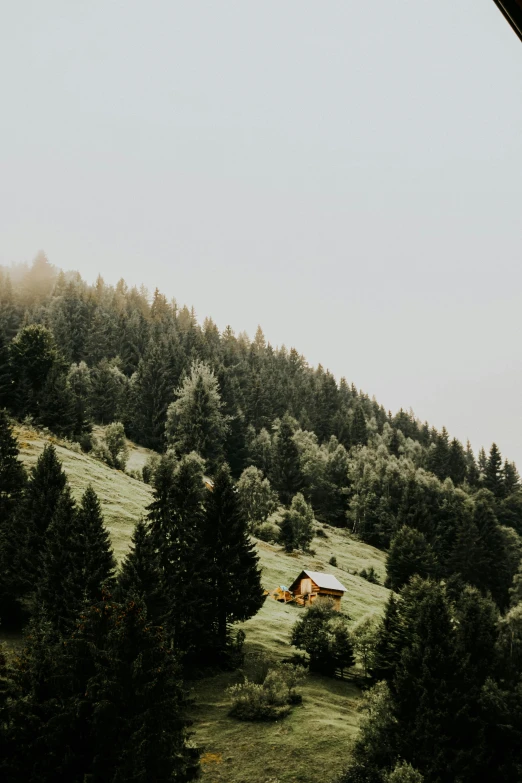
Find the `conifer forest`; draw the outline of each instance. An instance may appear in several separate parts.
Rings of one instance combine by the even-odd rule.
[[[40,252],[32,264],[0,268],[0,778],[7,783],[134,783],[202,780],[286,783],[520,783],[522,777],[522,487],[516,466],[493,442],[478,450],[414,417],[405,392],[404,409],[392,413],[345,378],[338,379],[322,366],[311,367],[297,349],[269,345],[260,326],[253,339],[229,326],[223,330],[159,291],[105,283],[101,276],[91,286],[77,273],[60,271]],[[99,489],[89,482],[77,492],[63,454],[103,467],[104,492],[119,501],[112,477],[123,476],[149,498],[126,540],[123,557],[116,556]],[[300,754],[299,725],[320,709],[309,695],[315,687],[327,716],[330,686],[356,717],[349,740],[332,721],[316,754],[322,771],[296,774],[291,762],[268,774],[272,747],[286,741],[289,753]],[[296,607],[289,588],[302,566],[333,575],[346,586],[339,612],[327,597]],[[199,695],[202,687],[217,688],[224,734],[202,742],[199,725],[212,732],[213,719]],[[352,550],[386,565],[353,572],[344,563]],[[254,732],[271,738],[257,761],[252,746],[229,740]],[[281,605],[270,592],[278,586],[266,564],[276,560],[284,566]],[[42,447],[31,463],[24,461],[24,431],[41,439]],[[243,772],[226,771],[226,742],[231,758],[242,752]],[[128,459],[132,449],[146,456],[138,468]],[[328,542],[330,559],[316,564]]]

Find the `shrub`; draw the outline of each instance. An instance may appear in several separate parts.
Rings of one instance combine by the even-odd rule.
[[[88,432],[84,432],[78,437],[77,442],[79,443],[81,450],[85,453],[89,453],[93,448],[94,443],[92,433]]]
[[[94,448],[95,455],[111,467],[124,471],[128,456],[128,449],[125,434],[124,425],[118,422],[115,422],[107,426],[102,443],[98,442]]]
[[[229,714],[237,719],[247,721],[270,721],[277,720],[288,715],[293,705],[301,703],[303,697],[294,690],[305,674],[305,668],[286,663],[282,663],[268,671],[262,683],[256,683],[245,677],[244,682],[227,689],[232,699],[232,705]]]
[[[262,524],[254,526],[254,535],[260,539],[267,542],[277,542],[279,539],[279,527],[275,524],[269,521]]]
[[[329,537],[328,536],[322,528],[318,527],[315,531],[315,536],[321,538],[327,539]]]
[[[147,484],[151,484],[160,461],[160,456],[157,454],[151,454],[147,459],[146,463],[142,468],[142,478],[143,482]]]
[[[337,560],[335,556],[332,556],[329,560],[329,565],[331,565],[335,567],[337,567]]]
[[[386,775],[385,779],[385,783],[423,783],[424,777],[407,762],[398,762],[393,771]]]
[[[378,575],[373,566],[372,566],[367,570],[363,568],[358,575],[366,580],[371,583],[376,584],[381,584]]]

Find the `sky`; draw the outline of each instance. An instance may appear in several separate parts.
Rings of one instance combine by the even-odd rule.
[[[90,282],[100,273],[112,284],[122,277],[195,307],[197,314],[253,336],[259,323],[272,345],[295,346],[313,366],[319,363],[373,396],[388,409],[412,408],[417,416],[478,448],[496,441],[504,455],[522,465],[522,369],[520,343],[522,303],[522,45],[491,0],[261,0],[90,0],[88,4],[63,0],[5,2],[0,37],[0,265],[32,260],[41,248],[60,269],[77,269]]]

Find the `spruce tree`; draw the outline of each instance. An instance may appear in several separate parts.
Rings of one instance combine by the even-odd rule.
[[[452,480],[455,485],[460,485],[466,479],[467,473],[467,466],[466,454],[460,442],[454,438],[451,442],[449,447],[447,469],[447,474]]]
[[[391,684],[393,703],[393,713],[400,729],[396,751],[398,757],[407,760],[430,780],[446,780],[449,771],[454,769],[455,757],[459,739],[459,723],[457,719],[464,696],[464,689],[461,674],[462,664],[457,645],[451,608],[443,587],[433,582],[424,582],[416,577],[409,589],[410,613],[404,616],[404,631],[409,637],[409,643],[404,647]]]
[[[470,442],[468,439],[466,446],[465,458],[466,460],[466,478],[470,486],[473,487],[478,486],[480,475]]]
[[[2,329],[0,327],[0,409],[5,406],[8,407],[11,405],[13,389],[13,385],[11,369],[9,363],[9,349]]]
[[[91,485],[89,485],[82,497],[78,512],[77,524],[80,537],[79,541],[82,561],[82,576],[83,600],[87,605],[101,600],[103,587],[110,591],[114,581],[116,563],[112,549],[109,533],[105,527],[99,500]]]
[[[71,438],[75,435],[80,436],[82,432],[76,432],[75,400],[71,390],[68,385],[66,372],[62,362],[56,362],[48,373],[40,395],[38,409],[38,422],[59,436]]]
[[[401,624],[397,597],[392,592],[388,599],[383,617],[378,628],[371,672],[373,677],[376,681],[385,680],[389,683],[393,679],[403,646],[406,642],[401,633]]]
[[[459,574],[464,582],[473,585],[480,584],[481,578],[480,571],[482,563],[482,554],[480,544],[480,533],[471,514],[465,514],[457,529],[457,534],[453,550],[450,557],[449,563],[451,572],[455,574]]]
[[[503,491],[503,496],[506,497],[518,491],[521,486],[519,473],[516,467],[515,463],[505,460],[502,471]]]
[[[134,438],[148,447],[159,451],[164,449],[165,442],[165,422],[168,408],[174,396],[173,387],[178,377],[177,368],[176,353],[174,345],[166,339],[152,341],[140,357],[136,373],[132,379],[131,392],[131,406],[132,414],[129,418],[129,431]]]
[[[496,499],[502,499],[504,487],[503,481],[502,458],[497,445],[493,443],[490,450],[485,469],[484,482],[484,487],[494,494]]]
[[[55,446],[47,443],[35,466],[31,470],[29,479],[22,503],[16,516],[16,523],[6,544],[7,562],[9,566],[9,578],[14,594],[18,599],[22,599],[34,590],[40,576],[46,533],[67,483],[66,478],[56,454]]]
[[[18,445],[6,411],[0,408],[0,532],[4,522],[11,516],[21,499],[26,481],[26,476],[24,468],[18,458],[19,452]]]
[[[153,538],[145,522],[141,519],[137,524],[133,533],[131,549],[123,562],[117,578],[115,593],[116,600],[124,603],[136,598],[143,602],[146,608],[148,619],[155,625],[163,625],[168,615],[168,597],[164,583],[158,555],[155,549]]]
[[[410,527],[403,526],[392,539],[386,565],[389,585],[394,590],[398,590],[409,581],[412,576],[418,575],[424,578],[434,575],[437,569],[437,564],[432,548],[422,533]]]
[[[10,364],[12,372],[14,393],[13,404],[16,414],[22,417],[28,415],[38,416],[40,397],[48,375],[57,360],[58,356],[55,342],[51,331],[40,324],[30,324],[22,329],[10,345]]]
[[[485,451],[482,446],[478,453],[477,466],[479,477],[479,484],[483,484],[485,477],[486,470],[487,466],[487,457]]]
[[[22,464],[18,459],[18,446],[5,411],[0,410],[0,618],[7,620],[14,619],[13,615],[18,615],[16,600],[18,596],[19,578],[13,558],[20,545],[17,516],[26,482],[26,475]]]
[[[368,434],[366,420],[362,406],[358,403],[354,409],[350,431],[351,444],[355,446],[360,445],[366,445],[368,440]]]
[[[450,453],[449,436],[445,427],[443,427],[441,433],[436,433],[435,441],[428,454],[428,469],[432,472],[442,481],[450,474]]]
[[[180,668],[168,640],[160,629],[149,623],[143,603],[135,598],[121,604],[105,598],[102,602],[86,610],[81,616],[76,628],[63,640],[56,639],[48,624],[33,625],[26,648],[18,659],[15,680],[20,696],[12,707],[5,747],[8,764],[8,782],[22,780],[32,783],[53,783],[64,780],[70,783],[141,782],[151,780],[185,783],[196,778],[198,770],[198,751],[188,745],[186,703],[182,687]]]
[[[474,521],[479,534],[478,548],[479,554],[479,560],[476,577],[474,584],[485,591],[489,590],[494,600],[501,609],[506,607],[509,603],[509,589],[511,585],[512,575],[509,565],[509,558],[503,534],[493,509],[493,498],[488,492],[482,491],[476,495],[474,514]]]
[[[68,371],[67,382],[69,388],[72,396],[72,406],[73,434],[76,439],[80,438],[83,433],[88,433],[92,431],[92,413],[90,403],[92,396],[92,386],[90,370],[84,361],[77,364],[72,364]]]
[[[195,454],[188,454],[175,464],[170,454],[162,458],[154,474],[154,496],[148,512],[150,534],[159,563],[163,585],[170,604],[167,622],[177,650],[187,660],[190,653],[191,658],[202,645],[201,636],[206,634],[204,609],[207,599],[207,576],[203,562],[204,554],[203,536],[205,496],[207,492],[203,479],[203,461]]]
[[[198,751],[187,745],[186,701],[183,691],[179,664],[162,630],[151,625],[143,602],[133,599],[121,605],[106,601],[99,607],[94,607],[86,614],[72,645],[80,648],[79,660],[85,647],[91,650],[93,672],[85,687],[86,708],[90,714],[88,729],[88,749],[84,758],[86,778],[96,783],[107,781],[173,781],[185,783],[196,778],[198,773]]]
[[[90,407],[95,421],[101,424],[107,424],[119,419],[128,381],[119,368],[115,360],[109,361],[104,357],[91,371],[91,383],[92,395],[90,401]]]
[[[248,534],[248,523],[241,511],[238,495],[233,484],[228,466],[224,465],[216,475],[212,492],[208,496],[206,503],[205,542],[205,567],[209,583],[209,625],[212,635],[210,642],[215,657],[219,660],[225,654],[229,640],[229,624],[244,621],[256,614],[264,600],[258,556]]]
[[[294,426],[290,414],[285,414],[274,437],[271,468],[271,483],[276,490],[283,505],[289,506],[294,495],[303,487],[304,481],[299,462],[299,451],[293,438],[294,434]]]
[[[78,522],[78,510],[67,485],[59,500],[51,522],[46,532],[41,571],[37,584],[33,604],[34,612],[49,621],[53,630],[62,635],[72,630],[84,604],[84,595],[83,560],[84,550],[80,532],[81,528]]]
[[[336,418],[339,408],[339,396],[337,384],[333,375],[328,370],[319,379],[319,386],[316,396],[316,413],[314,430],[318,436],[319,442],[327,441],[334,433]]]

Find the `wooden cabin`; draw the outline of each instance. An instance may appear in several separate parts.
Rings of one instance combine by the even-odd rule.
[[[319,596],[333,600],[335,609],[340,610],[341,606],[341,599],[346,591],[346,589],[335,576],[325,573],[309,571],[306,570],[301,572],[288,589],[293,593],[297,605],[311,605]]]

